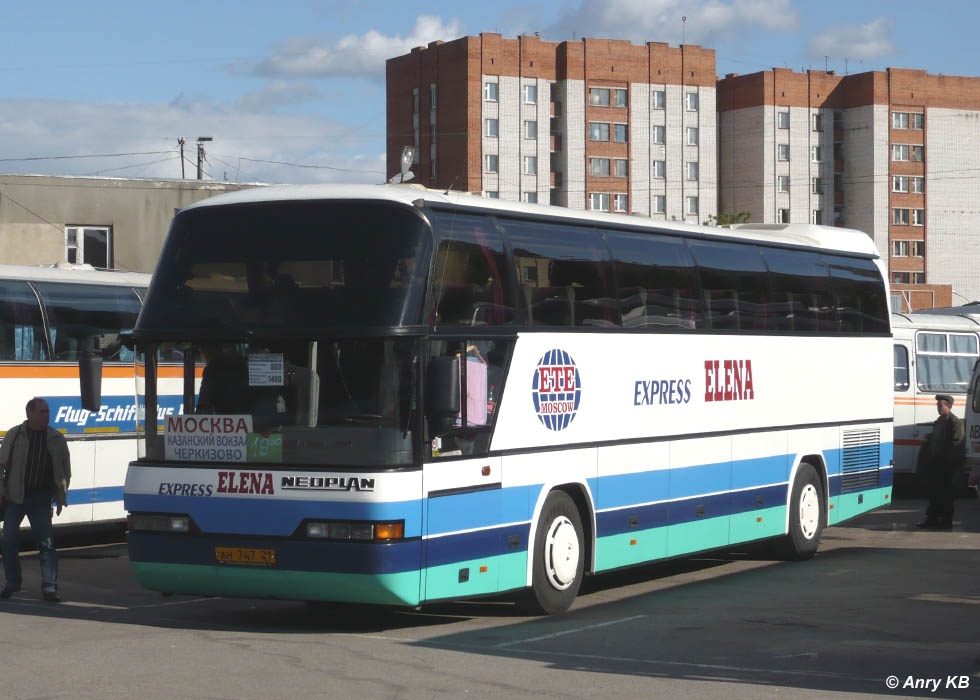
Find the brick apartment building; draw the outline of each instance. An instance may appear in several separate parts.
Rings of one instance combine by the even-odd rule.
[[[976,195],[980,161],[980,79],[927,74],[923,71],[899,69],[842,76],[824,71],[794,72],[784,68],[742,76],[730,75],[718,81],[720,211],[751,211],[752,221],[837,224],[869,233],[886,259],[894,292],[902,292],[907,309],[931,308],[980,298],[980,220]]]
[[[387,166],[389,176],[398,172],[402,147],[417,146],[416,180],[425,186],[482,192],[491,197],[700,222],[717,213],[717,164],[714,51],[696,46],[673,48],[659,42],[633,46],[630,41],[598,39],[553,43],[532,35],[509,39],[486,33],[445,43],[437,42],[387,61]]]

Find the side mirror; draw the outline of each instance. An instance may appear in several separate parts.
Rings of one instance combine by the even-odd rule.
[[[97,413],[101,407],[101,384],[103,363],[101,337],[95,336],[86,339],[78,359],[81,406],[88,411]]]
[[[440,356],[432,358],[428,365],[426,374],[425,413],[430,425],[430,433],[437,436],[444,433],[452,426],[452,421],[460,409],[460,383],[459,360],[455,357]]]

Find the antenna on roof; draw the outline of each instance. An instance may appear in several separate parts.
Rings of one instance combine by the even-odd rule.
[[[447,190],[442,194],[447,195],[448,195],[459,179],[459,176],[457,175],[452,182]]]

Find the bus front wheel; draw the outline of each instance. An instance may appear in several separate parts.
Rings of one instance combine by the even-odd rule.
[[[826,512],[821,481],[815,468],[807,462],[800,464],[793,485],[789,506],[789,532],[780,543],[779,552],[782,558],[790,560],[804,560],[813,557],[817,550],[822,530],[825,526]]]
[[[572,605],[580,587],[584,568],[583,528],[580,515],[571,497],[563,491],[552,491],[544,503],[535,533],[532,572],[532,584],[524,602],[525,609],[535,614],[557,614],[565,611]]]

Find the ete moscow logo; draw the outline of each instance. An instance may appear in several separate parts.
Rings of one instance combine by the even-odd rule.
[[[567,428],[578,412],[582,393],[580,373],[571,356],[563,350],[553,349],[545,354],[536,365],[532,385],[532,397],[536,414],[541,423],[550,430],[559,431]]]

